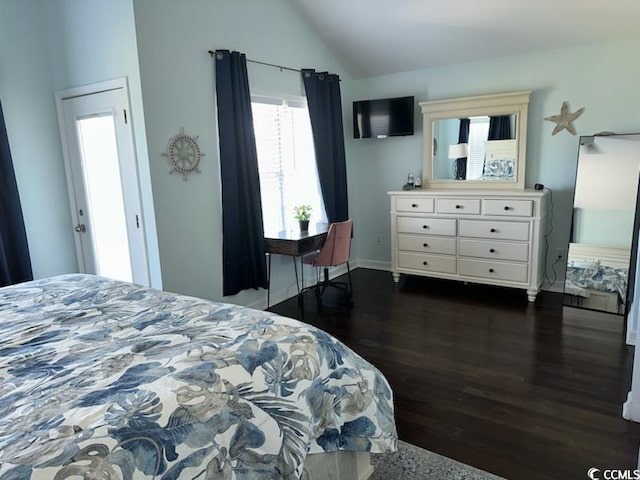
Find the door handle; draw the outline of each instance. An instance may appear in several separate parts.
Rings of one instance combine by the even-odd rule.
[[[83,224],[79,224],[75,226],[74,230],[79,233],[85,233],[86,231],[86,226]]]

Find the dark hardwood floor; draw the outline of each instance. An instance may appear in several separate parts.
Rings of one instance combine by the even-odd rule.
[[[528,304],[524,291],[474,285],[414,277],[403,277],[398,285],[394,284],[390,273],[364,269],[352,271],[355,292],[353,309],[327,307],[318,314],[313,291],[305,295],[303,320],[332,334],[379,368],[386,376],[394,390],[396,423],[402,440],[510,479],[585,479],[589,467],[624,469],[636,469],[640,436],[640,425],[621,418],[622,405],[630,388],[634,348],[624,345],[622,317],[561,306],[561,295],[545,292],[540,294],[535,305]],[[301,312],[294,298],[270,308],[274,312],[300,319]],[[327,290],[326,304],[333,300]]]

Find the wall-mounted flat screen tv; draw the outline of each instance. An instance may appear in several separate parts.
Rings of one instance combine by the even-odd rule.
[[[394,136],[414,135],[414,96],[393,98],[353,101],[353,118],[354,138],[384,138]]]

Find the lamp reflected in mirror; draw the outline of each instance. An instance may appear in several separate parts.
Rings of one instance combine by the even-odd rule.
[[[462,180],[466,179],[467,167],[468,147],[468,143],[457,143],[459,144],[450,145],[448,152],[448,158],[453,160],[453,172],[455,180]]]

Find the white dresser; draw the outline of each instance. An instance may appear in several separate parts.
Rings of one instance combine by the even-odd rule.
[[[441,278],[526,289],[529,301],[534,302],[544,278],[544,237],[548,207],[548,191],[530,190],[434,190],[389,191],[391,203],[391,240],[392,272],[394,281],[398,282],[401,274],[407,274]]]

